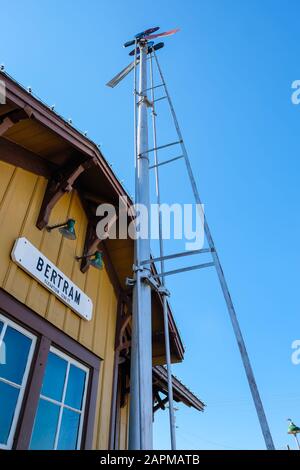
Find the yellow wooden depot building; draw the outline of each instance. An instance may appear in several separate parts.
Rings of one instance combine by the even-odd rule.
[[[0,79],[5,86],[6,102],[0,106],[0,449],[127,449],[130,396],[130,346],[132,293],[125,283],[126,278],[132,276],[133,252],[133,241],[129,239],[100,242],[96,235],[96,207],[105,201],[117,206],[119,196],[128,196],[97,146],[5,73],[0,73]],[[167,400],[167,379],[165,367],[162,298],[154,291],[152,295],[153,357],[153,412],[165,407]],[[204,410],[204,404],[174,377],[174,398],[200,411]],[[169,311],[172,362],[183,361],[184,348],[170,309]],[[98,249],[103,255],[103,269],[97,269],[86,255],[93,255]],[[71,239],[65,236],[64,230],[77,233]],[[65,227],[46,229],[69,222]],[[91,319],[86,319],[91,309]]]

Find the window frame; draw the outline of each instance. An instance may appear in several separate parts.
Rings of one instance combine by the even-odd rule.
[[[57,356],[61,358],[67,362],[67,368],[66,375],[64,383],[63,392],[63,401],[59,401],[46,396],[40,393],[40,399],[51,403],[59,407],[59,416],[55,435],[54,448],[53,450],[57,450],[58,443],[61,429],[62,417],[64,409],[68,409],[77,413],[80,414],[80,418],[77,438],[76,445],[77,450],[81,448],[83,426],[85,415],[87,400],[87,392],[89,381],[90,376],[90,372],[89,368],[71,356],[65,353],[58,349],[54,346],[50,346],[49,353],[51,352]],[[65,404],[65,395],[68,385],[70,366],[73,365],[82,370],[86,373],[86,377],[82,399],[82,411],[75,408]]]
[[[33,359],[37,341],[37,336],[33,334],[29,331],[24,328],[17,323],[11,320],[0,312],[0,321],[4,324],[0,334],[0,347],[2,346],[2,342],[8,326],[14,329],[31,340],[31,343],[25,368],[21,384],[19,385],[9,380],[5,379],[0,376],[0,381],[18,389],[19,393],[16,405],[14,412],[13,419],[11,424],[7,441],[7,444],[0,443],[0,449],[8,450],[12,448],[13,442],[18,421],[21,410],[22,405],[25,392],[28,382],[30,371],[33,363]]]
[[[89,369],[89,376],[86,391],[86,402],[82,426],[81,443],[78,448],[86,450],[93,449],[94,428],[100,368],[102,359],[42,317],[0,288],[0,312],[7,319],[17,323],[23,329],[37,337],[36,346],[22,403],[11,449],[24,450],[29,448],[36,413],[49,351],[52,346]]]

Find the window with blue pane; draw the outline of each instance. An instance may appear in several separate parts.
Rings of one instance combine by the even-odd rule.
[[[15,430],[27,380],[33,354],[36,339],[33,335],[0,314],[0,448],[5,449],[11,448]]]
[[[42,386],[30,444],[30,449],[36,449],[47,450],[51,449],[68,450],[76,449],[80,448],[85,404],[88,379],[88,368],[58,350],[51,348],[49,354]]]

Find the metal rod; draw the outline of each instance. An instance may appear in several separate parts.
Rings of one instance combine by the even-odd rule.
[[[134,92],[133,90],[134,98],[134,166],[136,169],[137,163],[137,99],[136,101],[137,93],[137,39],[135,39],[135,44],[134,65]],[[136,190],[137,188],[137,183],[135,186]]]
[[[158,98],[154,100],[152,100],[152,103],[157,102],[162,100],[167,99],[167,96],[163,96],[163,97]]]
[[[194,270],[205,268],[209,267],[214,266],[214,262],[208,262],[210,263],[205,263],[198,265],[191,266],[170,271],[164,272],[162,272],[153,276],[155,278],[165,277],[170,275],[177,274]]]
[[[144,151],[143,154],[143,155],[145,154],[159,150],[172,146],[179,144],[183,143],[182,142],[180,139],[179,141],[177,141],[167,144],[157,147],[152,148]],[[140,153],[139,156],[141,155]]]
[[[133,69],[135,66],[135,65],[134,61],[133,61],[114,77],[109,81],[106,85],[112,88],[113,88],[119,84]],[[138,58],[136,61],[136,65],[139,61],[139,60]]]
[[[165,161],[155,164],[151,166],[149,166],[149,169],[153,169],[170,163],[183,158],[185,157],[182,155],[179,156],[175,157]]]
[[[133,292],[132,333],[131,376],[131,395],[129,419],[129,438],[128,443],[129,449],[137,450],[141,449],[140,432],[140,389],[139,372],[140,368],[139,363],[139,358],[138,347],[139,349],[138,332],[139,328],[138,323],[139,318],[138,317],[137,306],[139,302],[139,292],[140,284],[136,282],[136,287]],[[134,144],[135,188],[135,202],[139,201],[139,193],[137,163],[137,99],[136,101],[137,91],[137,40],[135,40],[134,74]],[[134,251],[135,263],[139,258],[139,247],[137,243],[134,243]]]
[[[165,86],[164,85],[163,83],[152,87],[150,87],[145,90],[142,91],[145,92],[158,88]],[[151,56],[150,58],[150,63],[151,61]]]
[[[67,222],[57,224],[50,226],[46,226],[46,230],[49,232],[53,230],[54,229],[66,226],[68,223],[68,221],[65,221]]]
[[[134,380],[131,384],[130,427],[129,444],[130,450],[151,450],[153,446],[152,424],[153,412],[152,385],[152,333],[151,310],[151,287],[146,283],[142,281],[142,275],[141,271],[135,271],[135,277],[133,307],[133,326],[135,333],[131,351],[131,370]],[[144,205],[148,209],[147,214],[141,213],[140,221],[141,225],[149,226],[150,201],[149,178],[149,158],[144,155],[148,147],[148,126],[147,95],[141,91],[147,89],[147,43],[140,43],[139,94],[146,99],[139,100],[138,104],[136,180],[137,184],[136,195],[136,203]],[[136,249],[136,261],[138,265],[141,259],[150,259],[150,239],[137,236],[135,241]],[[139,414],[133,409],[139,404]],[[138,425],[138,432],[134,429]]]
[[[205,215],[196,183],[182,135],[172,101],[166,85],[162,71],[155,52],[154,55],[160,76],[167,96],[174,123],[184,156],[187,170],[190,180],[196,203],[203,216],[205,233],[209,245],[212,250],[212,254],[218,277],[221,286],[234,332],[241,356],[250,389],[266,446],[268,450],[274,450],[275,448],[268,423],[253,371],[239,324],[234,306],[230,294],[229,289],[224,274],[214,243]]]
[[[93,253],[88,255],[82,256],[75,256],[76,261],[77,260],[80,260],[92,257],[93,256],[95,256],[95,253]]]
[[[202,249],[196,250],[182,252],[174,254],[158,257],[147,260],[141,262],[141,265],[145,265],[150,263],[154,263],[160,261],[164,261],[187,256],[211,252],[211,248],[206,248]]]
[[[169,327],[168,308],[167,297],[164,293],[163,298],[163,311],[164,325],[165,347],[167,372],[169,411],[170,432],[171,444],[171,449],[176,451],[176,443],[175,420],[173,401],[173,388],[172,377],[171,362],[170,339]],[[152,52],[150,55],[150,66],[151,94],[151,98],[153,103],[152,110],[152,123],[154,151],[155,172],[156,192],[158,208],[160,208],[161,202],[158,165],[157,142],[156,122],[155,101],[155,94],[153,84],[153,63]],[[162,217],[160,209],[158,214],[159,232],[159,243],[160,251],[161,271],[164,272],[164,251],[162,231]],[[165,284],[164,276],[162,276],[161,281],[163,287]]]
[[[294,436],[297,444],[298,450],[300,450],[300,445],[297,434],[295,432]]]

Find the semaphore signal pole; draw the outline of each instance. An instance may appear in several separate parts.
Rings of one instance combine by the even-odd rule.
[[[136,234],[135,243],[134,279],[128,279],[128,285],[133,287],[132,331],[131,340],[131,376],[130,399],[129,434],[129,450],[152,449],[153,445],[153,423],[152,370],[152,344],[151,289],[159,291],[164,297],[164,322],[166,354],[169,390],[168,390],[170,413],[173,414],[172,384],[170,362],[170,350],[168,324],[167,304],[165,296],[169,294],[162,284],[151,275],[152,260],[150,260],[150,201],[149,178],[149,155],[154,149],[148,149],[148,107],[153,108],[153,104],[147,98],[147,57],[164,46],[162,42],[156,44],[151,40],[176,34],[178,28],[161,33],[155,34],[160,27],[154,27],[135,35],[134,39],[126,42],[123,47],[135,46],[134,50],[129,53],[130,57],[134,55],[134,60],[108,82],[107,86],[114,88],[134,69],[134,118],[135,140],[135,206],[144,206],[139,215],[139,226],[135,227]],[[172,448],[175,449],[174,421],[170,418],[172,441]],[[139,227],[144,227],[148,229],[147,238],[139,238]],[[139,64],[139,83],[138,90],[136,90],[136,69]],[[151,91],[153,85],[151,80]]]
[[[152,449],[153,445],[152,424],[153,419],[152,376],[152,335],[151,312],[151,287],[144,279],[143,272],[147,268],[140,268],[142,260],[150,259],[150,216],[149,167],[148,140],[148,108],[150,104],[147,97],[147,58],[148,48],[146,40],[139,40],[139,47],[140,52],[139,65],[138,114],[136,136],[137,140],[135,172],[136,170],[136,204],[142,204],[148,211],[141,211],[139,219],[141,226],[148,227],[148,234],[147,238],[136,237],[135,244],[135,271],[133,295],[133,305],[131,359],[131,400],[129,424],[129,446],[130,450]]]

